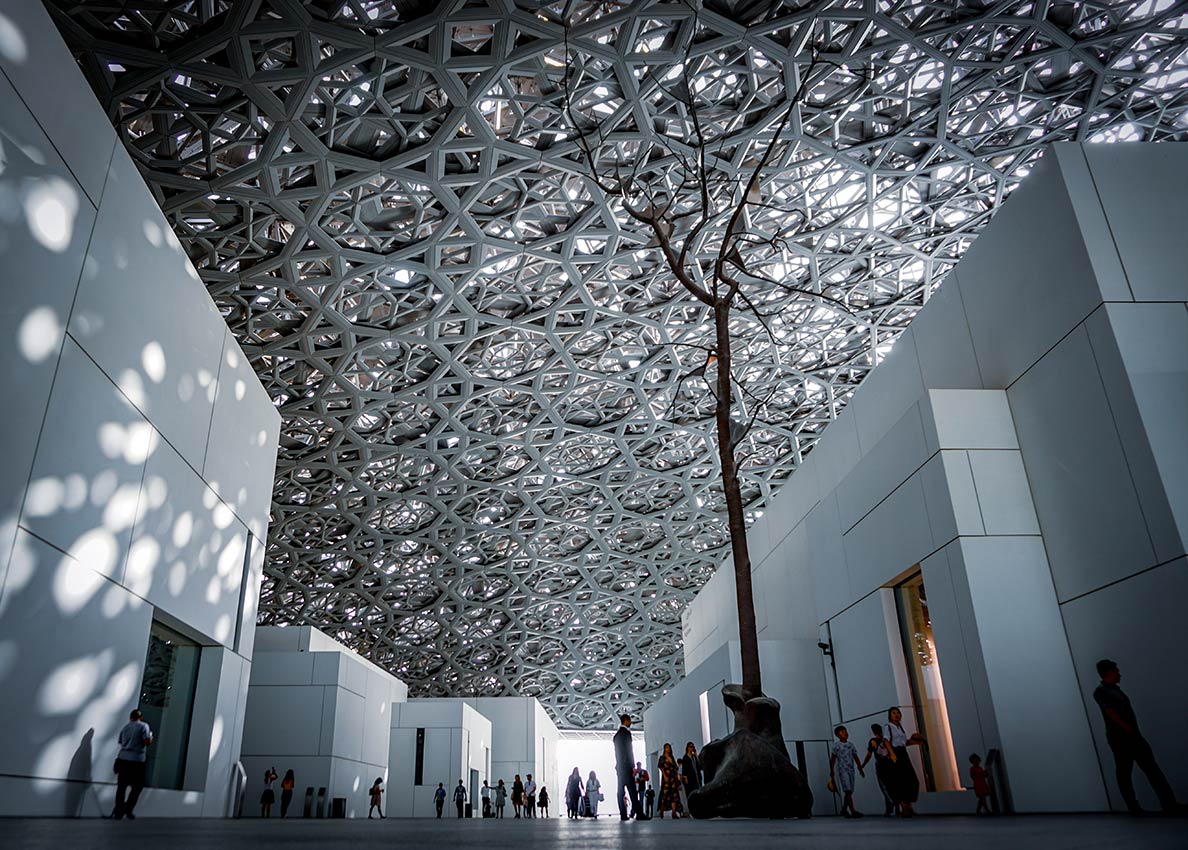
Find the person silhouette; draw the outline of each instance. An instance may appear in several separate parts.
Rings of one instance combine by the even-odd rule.
[[[630,817],[640,819],[646,819],[639,802],[637,787],[633,774],[635,763],[633,755],[631,728],[632,720],[629,714],[620,714],[620,726],[613,737],[616,760],[616,773],[617,785],[616,794],[621,820],[626,821],[629,817],[624,797],[625,791],[629,798],[631,806]]]
[[[1097,662],[1096,668],[1101,681],[1092,696],[1103,712],[1107,742],[1114,756],[1116,780],[1125,805],[1131,814],[1142,814],[1143,810],[1137,800],[1132,779],[1133,767],[1137,765],[1146,776],[1164,811],[1171,812],[1180,810],[1174,792],[1155,759],[1152,749],[1140,731],[1136,715],[1129,699],[1120,687],[1121,673],[1118,663],[1108,658]]]

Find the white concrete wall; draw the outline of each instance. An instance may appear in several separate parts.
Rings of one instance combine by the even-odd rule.
[[[137,814],[220,814],[238,748],[280,419],[62,42],[40,1],[9,0],[0,11],[5,36],[0,51],[0,261],[7,283],[0,304],[0,392],[6,406],[0,438],[0,717],[21,718],[22,732],[0,751],[0,814],[95,815],[111,809],[114,738],[137,699],[152,618],[156,615],[203,646],[184,791],[149,790]]]
[[[397,817],[435,817],[433,795],[440,782],[448,793],[444,817],[457,817],[452,791],[460,778],[466,785],[474,816],[481,817],[481,803],[471,786],[471,770],[478,771],[478,789],[490,770],[493,735],[492,721],[460,699],[416,699],[393,706],[390,744],[388,794],[389,815]],[[423,784],[414,785],[417,728],[425,729]]]
[[[487,779],[493,788],[502,777],[509,789],[514,775],[533,775],[538,785],[550,786],[550,795],[556,799],[557,755],[559,731],[540,702],[532,697],[493,697],[489,698],[461,698],[462,702],[472,707],[491,722],[491,761],[488,773],[484,772],[480,780]]]
[[[796,675],[806,682],[823,673],[829,709],[786,708],[783,723],[823,729],[842,719],[859,740],[888,705],[911,700],[890,587],[919,563],[928,595],[959,768],[965,776],[968,752],[1002,749],[1017,809],[1028,811],[1100,809],[1119,806],[1092,692],[1098,657],[1118,659],[1143,726],[1180,795],[1188,790],[1188,744],[1177,730],[1185,689],[1171,672],[1188,628],[1170,609],[1184,595],[1188,516],[1188,289],[1183,272],[1187,251],[1178,223],[1188,219],[1188,149],[1177,145],[1056,146],[1003,208],[750,531],[760,634],[796,637],[815,626],[833,646],[838,672],[806,657]],[[682,623],[690,678],[737,634],[732,572],[723,568],[689,606]],[[657,713],[686,718],[691,697],[678,686],[648,716],[649,725],[664,726]],[[859,805],[880,806],[873,783],[860,784]],[[931,794],[923,808],[936,811],[959,803]]]
[[[346,798],[346,817],[366,816],[369,805],[368,791],[377,776],[387,778],[393,706],[407,699],[407,685],[312,627],[257,627],[242,745],[242,762],[249,775],[244,814],[258,817],[264,771],[273,766],[282,777],[289,768],[295,770],[296,790],[289,817],[301,817],[306,788],[318,789],[326,788],[326,815],[334,797]],[[276,806],[272,816],[280,816]]]

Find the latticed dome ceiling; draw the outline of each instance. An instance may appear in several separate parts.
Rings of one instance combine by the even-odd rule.
[[[1188,2],[873,2],[590,2],[375,0],[46,0],[105,107],[284,418],[260,620],[317,625],[408,681],[416,695],[538,695],[563,727],[605,727],[619,708],[639,711],[681,675],[679,614],[721,558],[727,536],[708,400],[686,385],[709,330],[705,311],[676,284],[637,225],[595,187],[574,138],[574,123],[600,127],[602,163],[664,183],[663,160],[632,161],[652,140],[687,155],[693,105],[713,140],[717,174],[747,173],[814,49],[829,61],[797,108],[749,225],[773,240],[760,259],[766,274],[836,299],[837,305],[756,289],[773,334],[740,313],[736,353],[747,385],[770,402],[740,453],[750,516],[758,513],[1049,142],[1188,139]]]

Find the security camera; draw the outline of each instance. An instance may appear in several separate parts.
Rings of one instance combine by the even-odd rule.
[[[822,652],[827,655],[832,655],[832,648],[830,643],[819,641],[817,645]]]

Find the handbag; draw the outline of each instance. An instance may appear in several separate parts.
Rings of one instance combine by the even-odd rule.
[[[827,782],[827,790],[831,793],[837,793],[837,787],[834,778],[831,777]]]
[[[600,801],[604,801],[605,797],[603,792],[599,791],[598,794],[598,800]]]

